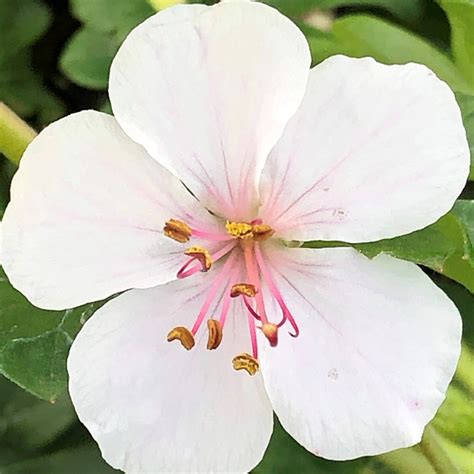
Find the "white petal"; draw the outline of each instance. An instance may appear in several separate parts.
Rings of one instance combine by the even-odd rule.
[[[297,27],[273,8],[254,2],[231,2],[208,7],[183,6],[178,10],[167,10],[152,17],[133,30],[120,49],[111,67],[109,92],[114,113],[122,127],[134,140],[143,145],[154,158],[174,172],[210,209],[229,218],[241,219],[251,217],[251,207],[256,204],[256,183],[269,152],[280,136],[286,124],[299,105],[304,94],[309,70],[310,56],[307,42]]]
[[[165,221],[172,217],[187,220],[192,223],[199,219],[207,220],[212,218],[172,175],[147,155],[143,148],[131,141],[122,131],[113,117],[97,112],[88,111],[66,117],[43,130],[27,149],[12,185],[11,200],[3,219],[3,257],[5,270],[13,285],[37,306],[50,309],[68,308],[99,299],[132,287],[148,287],[174,279],[182,250],[179,244],[164,237],[162,231]]]
[[[301,332],[296,340],[282,333],[277,349],[269,348],[268,344],[262,344],[261,364],[266,388],[275,411],[285,429],[310,452],[328,459],[342,460],[377,454],[416,444],[420,441],[424,427],[432,419],[445,396],[446,389],[453,375],[460,352],[461,322],[458,310],[442,291],[414,264],[383,255],[370,260],[353,250],[345,248],[316,250],[302,249],[285,250],[286,255],[279,257],[277,281],[289,307],[293,310]]]
[[[351,242],[373,241],[405,234],[424,227],[435,221],[449,210],[465,184],[469,169],[469,150],[459,108],[449,87],[424,66],[415,64],[389,66],[380,64],[369,58],[357,59],[335,56],[325,61],[311,71],[307,92],[300,108],[288,125],[283,136],[272,152],[263,174],[261,193],[264,206],[262,217],[273,224],[285,238],[300,240],[339,240]]]
[[[249,472],[262,458],[272,432],[273,416],[260,373],[253,377],[233,370],[231,359],[240,352],[249,351],[250,344],[246,329],[246,317],[238,311],[227,321],[221,346],[215,352],[204,349],[207,339],[206,329],[198,333],[196,345],[189,353],[176,342],[166,343],[167,333],[177,325],[191,326],[203,302],[206,286],[212,280],[206,275],[146,290],[132,290],[108,303],[88,321],[73,344],[68,361],[71,396],[79,417],[98,443],[107,462],[129,474],[168,472]]]

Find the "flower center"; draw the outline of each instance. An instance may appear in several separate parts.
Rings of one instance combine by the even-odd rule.
[[[181,243],[187,243],[194,237],[206,241],[210,244],[209,249],[198,245],[191,246],[184,251],[184,255],[189,257],[177,273],[178,279],[183,279],[191,276],[198,272],[208,272],[219,259],[225,261],[213,280],[201,309],[191,330],[181,325],[170,331],[167,338],[169,342],[179,340],[185,349],[190,350],[195,346],[195,336],[207,318],[208,339],[207,350],[214,350],[218,348],[223,338],[226,321],[233,299],[240,298],[246,308],[252,351],[252,355],[244,352],[234,357],[232,363],[235,370],[245,370],[251,375],[255,375],[259,369],[257,335],[257,330],[261,331],[272,347],[277,347],[279,330],[287,321],[292,327],[294,332],[289,334],[294,337],[298,337],[299,329],[276,284],[272,273],[265,260],[262,245],[275,234],[273,228],[258,219],[248,222],[240,222],[226,221],[225,232],[209,232],[193,228],[186,223],[175,219],[170,219],[164,226],[164,235]],[[269,321],[266,310],[264,295],[275,300],[281,308],[283,318],[278,323]],[[219,302],[217,309],[220,315],[210,314],[215,301]]]

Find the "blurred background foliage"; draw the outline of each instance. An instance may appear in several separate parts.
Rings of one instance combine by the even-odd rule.
[[[110,111],[106,90],[110,64],[120,44],[131,29],[159,9],[176,2],[168,0],[0,0],[0,99],[37,130],[65,114],[88,108]],[[98,306],[92,305],[61,312],[47,312],[33,307],[11,287],[0,267],[0,374],[0,436],[0,474],[98,474],[116,472],[103,462],[96,446],[77,419],[68,398],[65,361],[71,341],[83,323]],[[453,300],[461,311],[464,322],[463,352],[456,375],[445,402],[429,427],[430,443],[377,457],[347,462],[330,462],[310,455],[277,426],[267,454],[255,473],[312,473],[357,474],[390,473],[437,474],[430,461],[430,444],[436,452],[448,454],[454,462],[452,473],[474,473],[474,203],[474,186],[469,182],[453,212],[429,228],[401,238],[361,245],[357,248],[371,257],[382,251],[421,264],[432,278]],[[371,56],[385,64],[413,62],[424,63],[451,86],[460,105],[472,150],[474,146],[474,0],[267,0],[270,4],[292,18],[307,35],[315,65],[335,53],[356,57]],[[7,204],[9,184],[16,167],[0,155],[0,218]]]

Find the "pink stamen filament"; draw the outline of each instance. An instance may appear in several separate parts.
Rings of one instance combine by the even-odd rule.
[[[203,270],[203,266],[201,261],[195,257],[192,257],[183,265],[177,273],[177,279],[183,279],[193,275],[198,272]],[[235,246],[235,242],[231,242],[223,247],[219,250],[213,254],[211,256],[213,263],[217,262],[220,259],[231,251]],[[196,263],[196,265],[189,269],[188,268],[192,263]]]
[[[248,297],[244,296],[243,295],[244,302],[246,307],[250,313],[256,320],[261,321],[261,319],[259,315],[257,313],[252,307]]]
[[[249,281],[252,284],[257,288],[257,292],[255,296],[257,307],[257,312],[263,324],[268,323],[268,319],[266,314],[264,302],[263,298],[262,287],[258,270],[254,257],[253,252],[254,245],[244,245],[244,255]]]
[[[280,327],[288,320],[295,332],[294,334],[290,333],[291,337],[297,337],[299,334],[299,329],[294,318],[292,314],[285,303],[281,293],[278,289],[275,283],[273,276],[267,266],[264,259],[259,246],[257,242],[255,245],[255,255],[258,266],[270,290],[270,291],[277,301],[282,311],[283,315],[283,320],[276,326]]]
[[[209,291],[206,299],[191,330],[191,331],[195,336],[207,314],[212,303],[215,298],[218,291],[224,284],[225,280],[229,278],[229,270],[232,266],[236,259],[235,253],[231,254],[223,266],[220,272],[214,281]]]

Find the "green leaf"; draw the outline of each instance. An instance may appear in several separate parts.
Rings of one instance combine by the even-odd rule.
[[[395,16],[407,21],[414,22],[422,15],[424,6],[422,0],[266,0],[265,3],[275,7],[287,16],[298,17],[310,12],[316,8],[323,10],[333,9],[344,6],[358,6],[383,8]]]
[[[462,220],[453,213],[449,213],[434,224],[426,228],[407,235],[391,239],[387,239],[376,242],[357,244],[349,244],[341,242],[306,242],[304,246],[310,248],[316,248],[340,246],[352,246],[371,259],[382,252],[394,257],[414,262],[432,269],[462,284],[472,292],[474,292],[474,264],[472,252],[472,246],[467,229]]]
[[[334,54],[343,54],[354,57],[370,56],[385,64],[401,64],[412,62],[425,64],[454,89],[464,93],[469,93],[473,91],[473,87],[468,83],[448,56],[422,38],[402,28],[374,16],[368,15],[348,15],[334,22],[332,32],[328,34],[322,34],[313,30],[313,34],[308,30],[308,39],[312,52],[314,61],[319,62]]]
[[[474,87],[474,0],[438,0],[438,1],[447,14],[451,26],[452,46],[454,57],[459,68],[463,73],[470,84]]]
[[[65,75],[74,82],[84,87],[95,89],[105,89],[107,86],[110,67],[113,59],[120,45],[120,43],[115,36],[104,32],[94,30],[88,27],[84,27],[72,36],[64,50],[60,60],[60,66]]]
[[[74,15],[84,23],[84,27],[75,34],[67,44],[60,59],[60,66],[65,75],[74,82],[82,86],[94,89],[103,89],[107,87],[110,65],[120,45],[128,33],[137,25],[155,12],[147,0],[115,0],[112,7],[110,0],[72,0],[72,7]]]
[[[353,246],[370,258],[372,258],[382,252],[399,258],[417,263],[432,269],[462,284],[472,292],[474,292],[474,263],[472,259],[472,246],[466,228],[461,220],[452,213],[449,213],[433,225],[419,231],[404,236],[373,243],[357,244]]]
[[[454,206],[453,211],[463,223],[466,229],[471,242],[473,249],[474,247],[474,201],[470,200],[458,200]]]
[[[461,110],[464,126],[466,130],[467,137],[469,144],[471,155],[471,168],[469,178],[470,180],[474,180],[474,95],[469,95],[460,93],[456,93],[456,98]]]
[[[387,239],[372,243],[356,244],[353,246],[370,258],[372,258],[383,252],[394,257],[414,262],[441,271],[445,263],[458,249],[458,240],[452,236],[457,235],[459,224],[455,216],[448,214],[433,225],[419,231],[399,237],[391,239]]]
[[[0,371],[8,378],[31,393],[46,400],[53,401],[66,389],[67,381],[66,361],[68,352],[73,339],[86,319],[97,309],[98,305],[90,305],[62,312],[42,310],[33,306],[17,291],[9,283],[3,271],[0,268],[0,299],[2,303],[0,307]]]
[[[155,13],[153,9],[147,0],[114,0],[113,4],[108,0],[71,0],[72,11],[75,17],[81,21],[90,28],[106,33],[117,34],[120,36],[127,34],[132,28],[140,23],[150,16]]]
[[[0,44],[2,45],[0,49],[0,61],[13,56],[20,50],[33,43],[43,34],[49,25],[51,20],[51,16],[47,7],[40,0],[0,0]]]
[[[69,474],[110,474],[119,472],[108,466],[102,458],[98,449],[95,445],[88,445],[71,449],[67,449],[25,461],[15,463],[0,468],[0,474],[63,474],[66,472]]]

